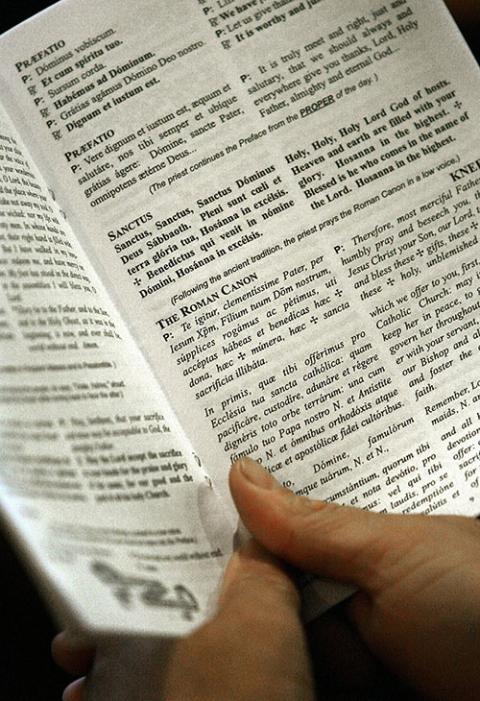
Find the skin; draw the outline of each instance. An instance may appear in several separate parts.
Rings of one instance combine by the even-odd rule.
[[[179,642],[174,648],[149,654],[153,661],[150,672],[151,701],[189,699],[214,701],[227,698],[239,701],[273,699],[271,692],[282,679],[290,688],[284,699],[334,699],[415,698],[400,682],[400,678],[425,697],[465,701],[479,697],[480,681],[476,665],[480,648],[480,622],[479,525],[468,518],[381,516],[334,505],[297,499],[277,485],[267,488],[249,485],[238,463],[231,472],[231,487],[240,515],[257,541],[234,555],[226,574],[223,595],[216,616],[193,635]],[[265,548],[300,568],[357,585],[360,591],[346,604],[324,615],[305,631],[299,620],[297,593],[281,564]],[[54,639],[52,649],[56,662],[72,675],[84,675],[65,690],[64,701],[86,701],[87,681],[102,663],[102,652],[86,646],[63,632]],[[463,32],[475,39],[480,20],[479,0],[447,0],[447,4]],[[135,690],[125,692],[130,701],[134,701]],[[140,697],[145,700],[145,674]],[[248,637],[237,632],[248,629]],[[242,661],[240,674],[237,660]]]
[[[241,517],[254,539],[233,556],[226,573],[217,614],[189,637],[179,641],[157,667],[150,701],[208,701],[309,701],[327,698],[419,698],[469,701],[480,697],[480,524],[472,519],[457,517],[378,514],[300,497],[281,487],[262,467],[247,458],[233,465],[230,476],[231,491]],[[359,587],[340,612],[321,617],[311,630],[306,632],[299,615],[299,596],[282,562]],[[102,656],[71,643],[64,634],[53,642],[56,661],[70,672],[91,675]],[[86,701],[88,685],[83,678],[65,691],[64,701]],[[386,696],[374,696],[381,689],[390,689]]]

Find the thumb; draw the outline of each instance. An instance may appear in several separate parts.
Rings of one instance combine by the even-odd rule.
[[[295,566],[318,575],[353,584],[365,590],[373,589],[389,569],[388,564],[394,565],[411,546],[416,517],[408,517],[385,515],[298,496],[283,487],[267,472],[260,465],[249,458],[243,458],[233,465],[230,475],[230,489],[241,518],[254,538],[275,555]]]

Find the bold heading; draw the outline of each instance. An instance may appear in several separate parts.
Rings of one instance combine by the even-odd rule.
[[[33,55],[27,59],[18,62],[14,65],[19,73],[37,63],[43,60],[57,51],[61,49],[65,48],[66,44],[63,39],[52,44]]]

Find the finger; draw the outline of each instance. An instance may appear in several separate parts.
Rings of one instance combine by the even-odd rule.
[[[308,660],[306,643],[299,617],[299,597],[293,583],[278,563],[257,544],[252,541],[233,556],[226,572],[218,610],[214,618],[195,633],[178,644],[171,667],[172,673],[169,681],[167,697],[172,700],[194,698],[198,701],[224,699],[267,701],[307,701],[313,698],[312,681]]]
[[[348,604],[348,611],[366,643],[374,653],[415,688],[432,698],[477,698],[479,685],[478,659],[473,651],[478,643],[480,574],[480,525],[472,519],[450,516],[384,515],[306,499],[281,488],[271,476],[250,460],[244,460],[232,468],[230,479],[231,490],[243,521],[252,534],[266,547],[292,564],[319,574],[357,585],[361,590]]]
[[[233,611],[244,606],[252,598],[263,605],[256,613],[257,617],[274,618],[279,610],[287,612],[292,620],[297,620],[299,613],[299,594],[293,582],[279,562],[260,545],[251,539],[231,557],[225,572],[219,598],[217,617],[231,616]]]
[[[233,498],[243,521],[253,536],[269,550],[289,563],[308,571],[344,582],[352,583],[367,590],[380,582],[400,558],[401,554],[411,549],[413,518],[406,526],[405,517],[388,516],[297,496],[289,490],[282,488],[276,480],[258,464],[248,458],[243,458],[232,467],[230,475],[230,486]]]
[[[85,701],[85,678],[83,677],[78,679],[66,687],[63,693],[62,697],[62,701]]]
[[[95,651],[94,647],[89,646],[85,643],[78,640],[64,630],[53,639],[51,647],[52,656],[56,664],[68,673],[73,675],[86,674],[89,670],[93,662]]]

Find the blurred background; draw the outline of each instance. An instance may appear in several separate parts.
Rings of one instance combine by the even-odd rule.
[[[64,687],[69,679],[54,666],[50,658],[50,641],[56,631],[54,624],[41,602],[36,591],[13,554],[8,544],[0,533],[0,619],[2,627],[0,633],[0,700],[5,701],[59,701]],[[480,59],[480,0],[448,0],[447,2],[475,56]],[[8,4],[8,13],[4,10],[0,15],[0,34],[55,2],[49,1],[30,2],[23,0]]]

